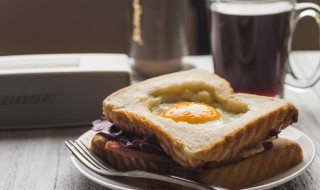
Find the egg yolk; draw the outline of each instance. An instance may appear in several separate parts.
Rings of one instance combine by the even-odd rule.
[[[182,103],[178,103],[171,106],[163,112],[162,117],[169,118],[170,118],[176,122],[182,121],[186,122],[190,124],[198,124],[216,120],[220,118],[220,114],[217,111],[217,110],[207,104],[194,102],[180,102]]]

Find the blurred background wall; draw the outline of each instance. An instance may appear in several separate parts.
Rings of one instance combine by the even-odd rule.
[[[0,55],[12,54],[53,53],[96,52],[126,52],[128,40],[127,31],[128,6],[129,0],[0,0]]]
[[[130,8],[132,0],[0,0],[0,55],[51,53],[127,53],[130,39],[129,33],[130,23]],[[188,2],[188,27],[187,31],[188,39],[188,46],[190,54],[209,54],[209,28],[207,19],[208,11],[205,6],[205,0],[184,0]],[[299,24],[294,37],[293,48],[299,50],[312,50],[319,49],[319,41],[318,28],[314,21],[310,18],[306,18]],[[308,0],[308,2],[314,2],[319,4],[320,0]]]

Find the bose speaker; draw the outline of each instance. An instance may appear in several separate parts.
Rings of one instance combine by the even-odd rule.
[[[7,56],[0,58],[0,129],[33,128],[52,127],[71,126],[75,126],[88,124],[102,115],[102,102],[108,95],[117,90],[131,84],[130,72],[130,67],[128,63],[128,56],[121,54],[70,54],[68,55],[39,55],[17,56]]]

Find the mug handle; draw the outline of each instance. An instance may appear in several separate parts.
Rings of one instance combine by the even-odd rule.
[[[292,46],[293,32],[298,22],[303,18],[309,16],[309,17],[313,17],[318,25],[319,29],[319,37],[320,35],[320,8],[317,4],[311,3],[298,3],[295,8],[295,12],[300,12],[295,16],[292,30],[291,35],[289,39],[289,44],[288,49],[289,47],[289,52],[290,54],[292,50]],[[298,77],[297,76],[294,72],[290,63],[291,63],[290,56],[289,57],[289,62],[287,70],[287,73],[289,73],[288,77],[286,80],[286,84],[298,88],[308,88],[314,86],[320,79],[320,61],[319,63],[313,74],[309,77],[305,79],[302,79]]]

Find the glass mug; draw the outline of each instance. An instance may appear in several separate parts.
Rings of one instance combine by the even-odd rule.
[[[229,81],[236,92],[243,92],[269,96],[282,96],[286,69],[289,65],[289,53],[291,50],[291,43],[294,29],[298,21],[305,16],[309,16],[314,17],[320,26],[320,21],[316,18],[319,13],[320,9],[318,5],[311,3],[298,3],[294,0],[211,0],[211,39],[212,53],[215,73]],[[297,79],[291,80],[290,84],[297,87],[307,87],[313,84],[320,78],[319,66],[318,69],[312,77],[306,81]],[[293,74],[291,78],[296,76]]]

